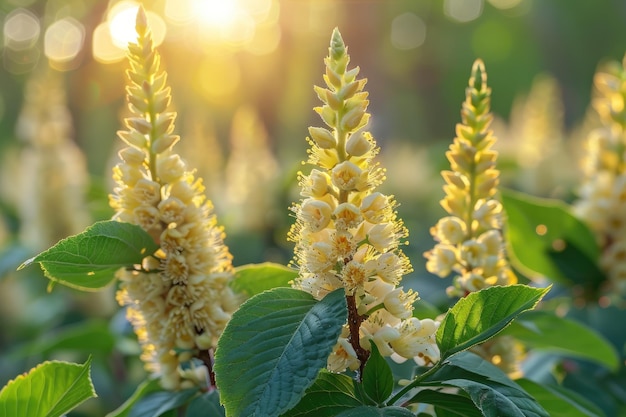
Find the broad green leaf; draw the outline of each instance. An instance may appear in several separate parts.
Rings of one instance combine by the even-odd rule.
[[[88,399],[97,396],[90,378],[91,357],[83,365],[57,361],[44,362],[31,370],[28,374],[19,376],[7,384],[0,392],[0,415],[15,417],[60,417]]]
[[[394,383],[393,377],[391,369],[384,358],[380,354],[376,345],[372,341],[370,355],[365,365],[363,372],[362,384],[365,394],[377,404],[383,404],[386,399],[391,395],[393,389]]]
[[[320,369],[324,367],[347,319],[347,309],[344,289],[335,290],[319,302],[306,292],[289,288],[276,288],[257,295],[245,302],[233,315],[219,340],[216,352],[214,368],[218,387],[228,416],[279,415],[296,405],[307,389],[315,381]]]
[[[218,391],[214,390],[204,394],[195,398],[190,402],[186,412],[185,417],[225,417],[225,411],[220,402]]]
[[[540,405],[547,411],[551,417],[605,417],[604,413],[594,405],[584,398],[572,391],[557,386],[541,384],[525,379],[521,379],[516,381],[523,389],[535,398]]]
[[[502,201],[507,217],[507,231],[506,235],[510,248],[509,254],[514,265],[525,275],[531,278],[547,277],[552,280],[568,284],[577,283],[592,287],[602,280],[596,264],[600,251],[594,235],[585,224],[571,213],[569,207],[559,200],[543,199],[508,190],[502,190]],[[566,271],[567,276],[562,268],[573,264],[577,266]]]
[[[332,373],[322,370],[313,384],[306,390],[305,394],[297,405],[282,416],[285,417],[333,417],[344,411],[363,405],[356,392],[353,379],[345,375]]]
[[[553,313],[542,311],[530,311],[521,315],[505,330],[506,334],[514,336],[518,340],[531,348],[547,350],[592,361],[601,364],[614,371],[619,368],[619,356],[613,345],[593,329],[575,321],[557,316]]]
[[[298,271],[279,264],[267,262],[266,263],[245,265],[236,268],[234,278],[230,284],[232,289],[237,292],[245,294],[248,298],[265,291],[277,287],[290,287],[289,282],[298,277]]]
[[[130,411],[135,404],[142,398],[150,393],[162,390],[160,383],[158,379],[149,379],[144,381],[137,387],[132,395],[120,406],[116,409],[107,414],[105,417],[126,417],[129,415]]]
[[[178,408],[189,403],[190,399],[198,393],[199,388],[192,388],[180,391],[162,391],[154,392],[144,396],[135,403],[130,410],[128,417],[159,417],[164,413]]]
[[[407,409],[405,408],[394,406],[379,408],[372,406],[361,406],[343,412],[337,415],[337,417],[415,417],[415,415]]]
[[[513,389],[507,386],[487,385],[473,380],[459,379],[443,381],[443,385],[455,387],[459,388],[468,394],[476,406],[482,413],[486,417],[549,417],[546,411],[541,408],[533,399],[525,396],[523,391]]]
[[[447,359],[442,363],[442,367],[423,381],[423,385],[442,386],[455,386],[466,392],[483,415],[489,417],[493,416],[503,417],[522,416],[529,417],[548,416],[545,410],[527,393],[496,366],[469,352],[462,352]],[[503,414],[494,414],[494,410]]]
[[[81,290],[95,290],[107,286],[114,278],[115,272],[121,268],[141,264],[143,258],[155,252],[159,248],[149,234],[136,225],[114,221],[102,221],[94,224],[81,233],[62,240],[52,247],[36,256],[24,262],[18,269],[28,266],[34,263],[39,263],[45,274],[52,281]]]
[[[438,417],[448,416],[453,417],[482,417],[483,415],[469,397],[427,389],[425,389],[418,392],[409,402],[412,403],[419,403],[432,404],[435,408]]]
[[[506,327],[516,317],[522,312],[533,308],[549,289],[542,289],[521,285],[513,285],[502,287],[492,287],[476,292],[471,293],[457,302],[448,312],[444,318],[436,334],[437,342],[440,348],[442,360],[456,353],[470,348],[489,339]]]
[[[23,357],[35,355],[47,355],[54,351],[67,350],[94,353],[109,354],[113,349],[115,342],[115,338],[109,329],[108,324],[102,321],[88,321],[66,326],[52,333],[47,334],[41,339],[15,349],[10,355],[12,357]]]

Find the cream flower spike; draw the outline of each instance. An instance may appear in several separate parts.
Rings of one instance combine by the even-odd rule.
[[[193,172],[172,149],[179,138],[172,134],[176,114],[166,111],[170,102],[170,90],[166,82],[166,73],[160,69],[160,56],[154,49],[144,10],[140,8],[137,17],[137,43],[128,45],[130,68],[128,72],[127,100],[132,116],[125,120],[127,129],[117,133],[128,146],[120,151],[121,162],[113,169],[113,176],[117,184],[109,202],[116,212],[115,219],[139,225],[154,237],[160,248],[155,254],[145,259],[141,271],[119,270],[121,288],[117,297],[120,304],[127,306],[127,317],[133,325],[143,349],[142,358],[151,372],[160,375],[162,387],[172,390],[196,385],[198,380],[188,376],[204,373],[188,371],[206,366],[210,369],[212,350],[231,315],[240,303],[227,285],[233,273],[230,254],[223,242],[223,230],[217,226],[211,203],[205,199],[201,180],[194,178]]]
[[[603,71],[596,73],[594,80],[596,95],[592,105],[600,116],[601,126],[590,133],[586,142],[586,152],[583,163],[584,180],[579,191],[580,200],[575,203],[575,212],[590,225],[603,249],[600,263],[614,289],[622,295],[626,294],[626,226],[626,54],[622,63],[613,62]]]
[[[440,356],[434,336],[438,323],[428,319],[420,320],[412,317],[413,304],[417,299],[417,294],[397,287],[404,275],[412,271],[409,260],[399,248],[408,234],[401,220],[397,218],[394,199],[375,190],[384,181],[384,171],[373,161],[379,150],[371,134],[363,130],[369,119],[367,93],[363,91],[366,79],[357,79],[359,67],[348,70],[349,56],[339,31],[335,29],[332,35],[324,78],[326,88],[316,86],[315,90],[323,105],[314,109],[325,123],[326,127],[310,127],[308,141],[310,146],[308,163],[315,166],[308,175],[299,173],[302,201],[292,207],[296,218],[288,237],[295,243],[295,262],[300,272],[293,285],[320,299],[335,289],[344,288],[348,305],[349,320],[328,362],[328,368],[332,371],[340,372],[348,368],[356,370],[365,364],[373,341],[383,355],[403,360],[414,357],[420,364],[436,362]]]
[[[488,129],[491,122],[490,101],[491,90],[487,85],[487,75],[482,61],[477,59],[473,65],[465,100],[462,107],[462,123],[456,125],[456,136],[446,155],[451,165],[451,170],[441,172],[446,183],[444,187],[445,197],[440,203],[450,216],[442,218],[430,231],[437,243],[433,249],[425,253],[428,271],[444,278],[453,271],[458,274],[454,280],[454,286],[447,289],[451,296],[464,296],[470,292],[496,285],[509,285],[517,282],[505,256],[501,230],[502,205],[496,198],[499,172],[496,168],[497,152],[491,149],[496,139]]]

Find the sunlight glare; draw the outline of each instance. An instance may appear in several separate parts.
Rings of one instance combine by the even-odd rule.
[[[3,31],[4,35],[4,45],[14,50],[21,50],[30,48],[35,45],[39,37],[41,28],[38,18],[32,13],[25,9],[16,9],[8,14],[5,19]]]
[[[137,35],[135,31],[135,24],[137,13],[139,7],[138,3],[123,1],[116,4],[108,13],[109,29],[113,43],[113,44],[122,49],[126,48],[129,42],[136,42],[137,38]]]
[[[232,25],[235,21],[239,12],[238,4],[237,0],[192,0],[192,13],[203,23],[214,27],[227,28]]]
[[[49,26],[44,35],[44,54],[52,61],[61,63],[73,60],[79,53],[82,48],[84,42],[85,34],[84,28],[81,23],[70,17],[66,17],[55,22]]]
[[[135,2],[129,1],[121,1],[114,6],[108,13],[109,30],[113,44],[119,48],[125,50],[129,42],[136,42],[137,36],[135,29],[136,18],[139,5]],[[146,11],[146,15],[152,34],[154,45],[157,46],[163,42],[166,30],[166,25],[162,18],[155,13],[150,11]]]

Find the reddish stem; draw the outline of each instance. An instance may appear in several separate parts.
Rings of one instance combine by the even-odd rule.
[[[348,314],[348,324],[350,333],[349,340],[351,345],[355,351],[360,362],[358,380],[360,381],[362,377],[365,364],[369,357],[370,352],[362,347],[360,344],[360,324],[368,317],[365,315],[360,315],[357,310],[355,295],[346,295]]]

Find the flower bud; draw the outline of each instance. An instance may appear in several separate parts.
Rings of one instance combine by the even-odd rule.
[[[325,149],[331,149],[337,147],[337,140],[335,136],[328,130],[323,128],[315,127],[309,127],[308,129],[311,137],[320,148]]]
[[[371,139],[371,134],[368,132],[360,132],[350,135],[350,136],[346,143],[346,150],[350,155],[359,157],[364,155],[370,151],[373,147]]]
[[[176,135],[165,134],[165,135],[156,140],[151,146],[152,150],[155,154],[160,154],[168,150],[178,142],[180,138]]]
[[[149,134],[152,129],[152,124],[145,119],[141,117],[131,117],[124,120],[127,127],[136,131],[144,135]]]
[[[383,253],[397,246],[397,237],[393,223],[384,223],[375,225],[368,231],[368,242],[379,252]]]
[[[185,164],[180,157],[181,156],[175,154],[164,157],[159,158],[157,162],[157,174],[160,179],[165,183],[172,183],[178,180],[182,177],[185,172]]]
[[[365,219],[369,222],[375,224],[388,220],[390,210],[388,197],[379,192],[375,192],[365,197],[361,203],[360,209]]]
[[[146,157],[146,153],[141,149],[132,146],[123,149],[119,151],[119,155],[122,160],[128,164],[134,166],[139,166],[145,162]]]
[[[147,147],[147,139],[144,135],[139,132],[135,130],[129,131],[118,131],[117,134],[119,138],[129,145],[143,149]]]

